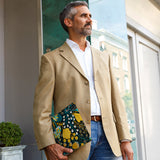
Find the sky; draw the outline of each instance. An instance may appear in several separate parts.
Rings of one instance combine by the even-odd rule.
[[[125,1],[123,0],[89,0],[89,7],[92,15],[92,19],[95,20],[97,20],[97,26],[98,30],[100,29],[104,29],[108,31],[125,40],[127,40],[127,32],[126,23],[125,6]]]

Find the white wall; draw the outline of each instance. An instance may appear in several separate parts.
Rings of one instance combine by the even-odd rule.
[[[24,150],[24,160],[40,160],[40,153],[37,149],[34,138],[33,127],[33,120],[32,116],[34,93],[35,87],[38,79],[39,65],[38,40],[38,21],[37,16],[38,12],[37,7],[37,0],[5,0],[5,86],[6,90],[5,99],[5,117],[6,121],[11,121],[20,125],[24,134],[22,141],[21,143],[29,146]]]
[[[155,35],[159,37],[160,37],[160,10],[155,6],[154,5],[150,0],[126,0],[126,12],[127,16],[131,18],[139,24],[148,30]]]
[[[5,104],[4,100],[5,102],[4,97],[4,0],[0,0],[0,123],[2,120],[3,122],[5,118],[4,114],[5,116],[4,108]]]

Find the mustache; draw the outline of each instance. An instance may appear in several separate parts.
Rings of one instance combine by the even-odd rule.
[[[88,26],[92,27],[91,23],[87,23],[83,26],[85,27]]]

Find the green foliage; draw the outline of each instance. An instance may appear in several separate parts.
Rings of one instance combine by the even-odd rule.
[[[132,97],[131,92],[126,92],[124,96],[122,98],[124,101],[125,102],[125,106],[129,106],[128,107],[132,106],[133,101],[132,103]]]
[[[1,122],[0,125],[0,145],[3,146],[15,146],[19,144],[21,140],[21,138],[23,134],[19,126],[10,122]]]
[[[124,96],[122,98],[124,101],[126,109],[128,119],[130,120],[134,120],[133,107],[132,108],[133,104],[132,96],[131,92],[126,92]]]

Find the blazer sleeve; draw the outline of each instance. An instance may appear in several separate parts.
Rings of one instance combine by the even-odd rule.
[[[115,118],[115,122],[117,130],[118,136],[120,141],[124,140],[128,140],[130,141],[132,140],[131,137],[129,130],[129,128],[127,120],[127,116],[124,104],[120,95],[120,94],[117,82],[115,78],[115,76],[113,70],[112,63],[110,59],[110,55],[109,58],[109,65],[110,69],[111,85],[111,93],[112,105],[113,113]]]
[[[45,147],[55,143],[55,140],[53,134],[50,116],[52,109],[52,105],[54,89],[55,81],[55,74],[53,66],[49,59],[46,55],[43,55],[41,59],[41,65],[40,70],[39,81],[36,87],[34,101],[33,111],[34,129],[35,136],[38,147],[38,149],[42,149]]]

